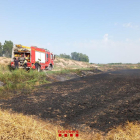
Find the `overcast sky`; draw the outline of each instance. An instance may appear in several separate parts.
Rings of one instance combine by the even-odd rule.
[[[20,44],[28,46],[36,46],[46,48],[53,52],[54,54],[58,54],[63,53],[70,54],[75,51],[78,52],[83,53],[89,56],[90,62],[97,63],[111,63],[115,62],[130,63],[136,63],[140,62],[140,0],[0,0],[0,42],[3,44],[5,40],[11,40],[15,44]]]

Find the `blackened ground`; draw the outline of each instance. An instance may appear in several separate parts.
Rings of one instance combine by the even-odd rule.
[[[43,85],[37,88],[35,92],[29,95],[24,95],[20,96],[7,100],[0,100],[1,108],[7,109],[11,109],[14,111],[22,113],[31,115],[35,115],[43,119],[49,120],[59,124],[65,127],[70,127],[81,130],[80,129],[84,130],[85,129],[90,131],[94,129],[106,132],[112,128],[124,123],[127,121],[140,121],[140,72],[139,68],[134,70],[123,70],[111,72],[101,73],[103,74],[92,75],[85,77],[62,82],[55,82],[57,83]]]

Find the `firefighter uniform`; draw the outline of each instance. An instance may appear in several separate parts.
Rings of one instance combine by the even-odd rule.
[[[37,69],[38,71],[39,61],[36,61],[35,64],[35,69]]]
[[[17,68],[18,70],[20,62],[17,56],[14,61],[15,69]]]
[[[28,57],[25,57],[25,59],[23,65],[26,70],[27,65],[27,61]]]
[[[38,59],[39,60],[35,62],[35,67],[38,71],[39,61],[40,61],[42,60]]]

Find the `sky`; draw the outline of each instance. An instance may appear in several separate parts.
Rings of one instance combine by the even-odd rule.
[[[138,0],[0,0],[0,41],[2,44],[7,40],[11,40],[15,44],[21,44],[25,46],[36,46],[41,48],[45,48],[49,50],[55,54],[65,53],[70,55],[72,51],[73,52],[77,52],[85,54],[89,57],[90,62],[95,63],[136,63],[140,62],[140,1]]]

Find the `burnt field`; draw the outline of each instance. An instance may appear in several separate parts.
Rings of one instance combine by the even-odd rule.
[[[103,132],[107,132],[114,127],[126,123],[126,121],[134,122],[136,121],[140,121],[140,70],[138,69],[132,70],[122,70],[97,74],[71,80],[49,84],[47,84],[37,87],[31,94],[27,95],[22,95],[6,100],[0,100],[0,104],[1,108],[6,109],[11,109],[16,112],[21,113],[28,115],[34,115],[42,119],[46,119],[52,122],[60,125],[66,128],[71,128],[80,130],[84,131],[85,130],[91,131],[96,129]]]

